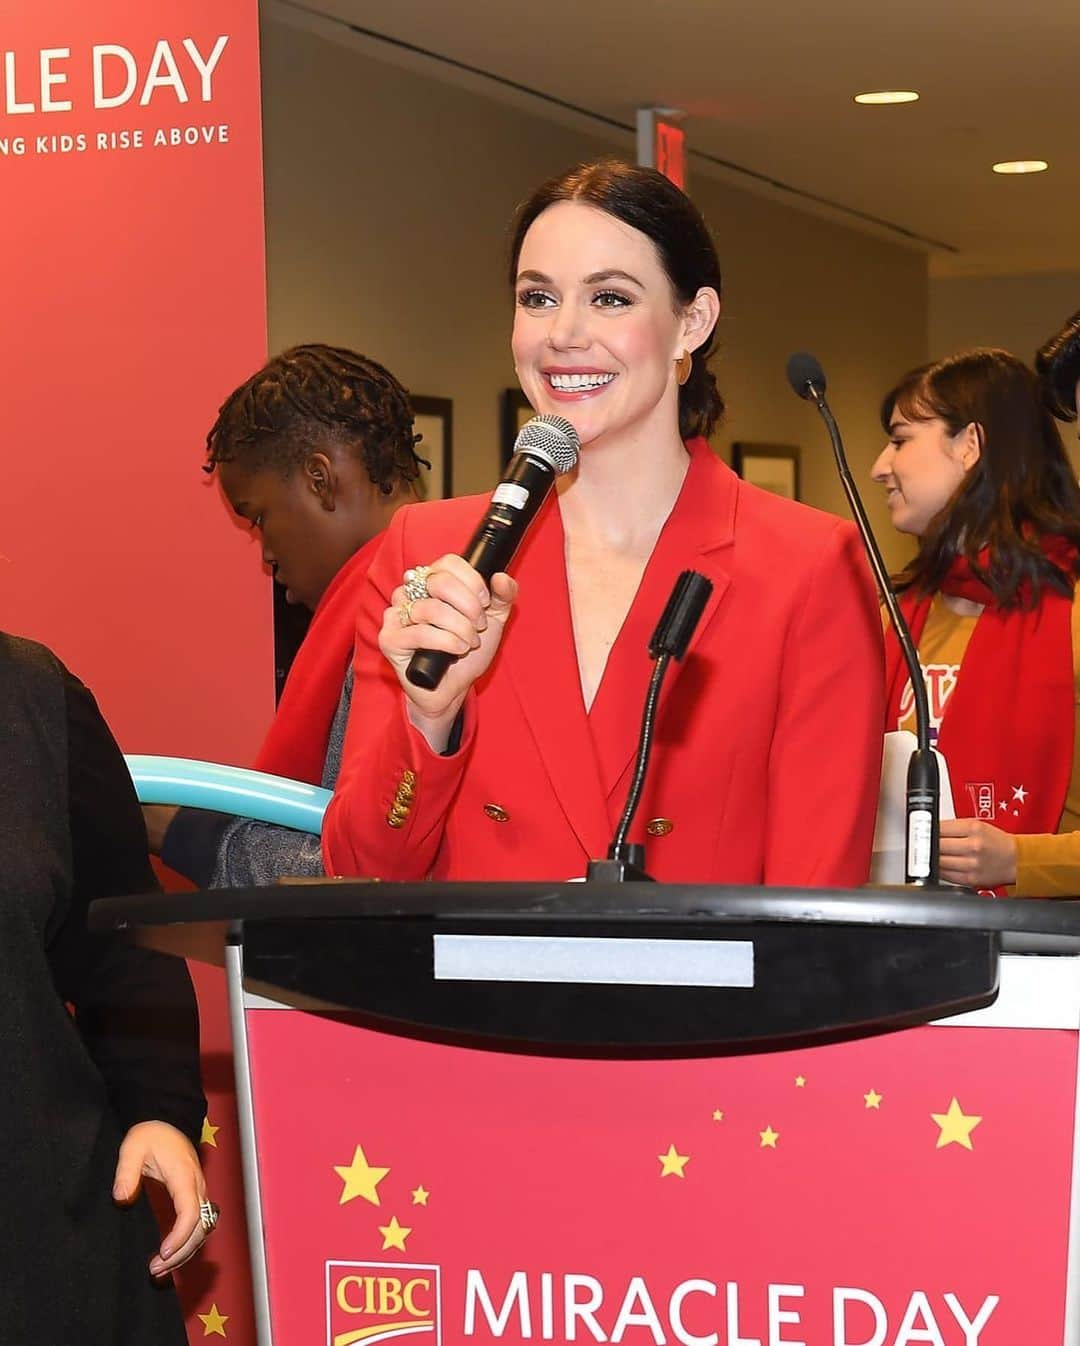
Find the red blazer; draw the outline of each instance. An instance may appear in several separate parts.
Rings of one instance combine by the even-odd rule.
[[[537,518],[512,567],[521,591],[496,658],[467,698],[461,748],[451,757],[436,756],[406,718],[403,693],[376,645],[384,609],[405,568],[462,548],[488,503],[487,495],[413,506],[397,511],[371,568],[358,626],[352,710],[337,787],[324,821],[323,850],[327,873],[391,879],[562,880],[582,875],[588,859],[605,856],[628,791],[645,693],[652,668],[647,644],[679,571],[693,567],[715,586],[686,658],[670,668],[660,704],[649,776],[630,839],[647,842],[647,867],[657,880],[849,886],[864,882],[868,872],[880,769],[883,692],[882,636],[875,590],[853,525],[746,485],[700,441],[694,441],[684,486],[654,549],[588,715],[584,709],[572,632],[560,511],[554,493]]]

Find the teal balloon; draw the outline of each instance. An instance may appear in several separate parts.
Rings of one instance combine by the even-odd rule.
[[[307,783],[253,770],[191,759],[148,755],[127,755],[125,759],[140,802],[146,804],[173,804],[217,811],[314,834],[321,833],[323,815],[331,797],[330,791]]]

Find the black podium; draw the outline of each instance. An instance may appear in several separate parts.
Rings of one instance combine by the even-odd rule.
[[[101,901],[91,909],[95,927],[136,929],[154,947],[223,964],[228,971],[260,1343],[320,1340],[343,1346],[424,1334],[440,1342],[554,1340],[675,1341],[716,1346],[903,1346],[907,1342],[1080,1342],[1074,1192],[1080,987],[1080,904],[893,889],[844,891],[637,885],[316,883]],[[860,1227],[866,1201],[882,1214],[871,1230]],[[541,1182],[535,1174],[549,1152],[561,1156]]]

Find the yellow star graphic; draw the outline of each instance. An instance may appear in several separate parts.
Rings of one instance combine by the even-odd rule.
[[[717,1122],[723,1121],[724,1114],[722,1110],[717,1109],[713,1111],[712,1115],[712,1119]]]
[[[212,1126],[207,1115],[203,1122],[200,1143],[217,1148],[216,1135],[221,1126]]]
[[[775,1149],[779,1138],[779,1134],[772,1130],[771,1125],[767,1125],[766,1129],[759,1134],[761,1147],[771,1148]]]
[[[422,1185],[414,1189],[411,1194],[413,1204],[422,1206],[426,1206],[430,1194]]]
[[[371,1166],[366,1159],[362,1146],[357,1145],[351,1164],[344,1166],[334,1166],[334,1170],[342,1180],[344,1184],[339,1203],[344,1204],[359,1196],[377,1206],[381,1204],[377,1189],[379,1183],[390,1172],[389,1168]]]
[[[395,1249],[406,1252],[406,1240],[413,1230],[409,1227],[405,1227],[400,1225],[395,1215],[388,1225],[378,1227],[379,1232],[384,1236],[382,1250]]]
[[[216,1303],[212,1303],[208,1314],[196,1314],[204,1326],[204,1337],[217,1334],[223,1338],[227,1336],[224,1326],[229,1319],[229,1315],[222,1315],[219,1311]]]
[[[880,1110],[880,1106],[883,1096],[872,1089],[863,1096],[866,1109],[871,1109]]]
[[[800,1088],[805,1087],[806,1082],[806,1078],[800,1074],[795,1077],[795,1087]]]
[[[939,1148],[955,1142],[968,1150],[974,1150],[970,1134],[982,1120],[982,1116],[968,1115],[964,1114],[955,1095],[951,1100],[948,1110],[945,1114],[931,1114],[932,1118],[941,1130],[935,1148]]]
[[[666,1154],[657,1156],[662,1166],[660,1177],[673,1175],[683,1178],[685,1165],[690,1161],[690,1155],[679,1155],[673,1143]]]

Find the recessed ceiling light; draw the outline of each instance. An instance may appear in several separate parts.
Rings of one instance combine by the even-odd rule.
[[[920,95],[914,91],[883,90],[859,93],[854,96],[854,102],[862,104],[878,105],[908,103],[918,101]]]
[[[1038,173],[1048,170],[1048,161],[1038,160],[1025,160],[1021,161],[1005,161],[992,164],[993,172],[1000,174],[1019,174]]]

